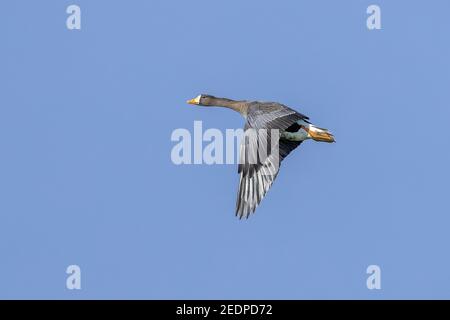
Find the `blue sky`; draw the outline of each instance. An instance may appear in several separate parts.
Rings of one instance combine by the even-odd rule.
[[[449,1],[255,1],[162,1],[10,1],[3,2],[0,23],[0,93],[0,298],[140,298],[313,299],[450,298],[450,257],[448,252],[450,217],[448,190],[450,154],[448,120],[450,116]],[[287,158],[274,185],[253,217],[243,222],[233,217],[238,176],[235,165],[174,165],[170,159],[172,131],[177,128],[192,129],[194,120],[202,120],[204,128],[241,128],[244,120],[230,110],[195,108],[184,103],[201,92],[232,98],[280,101],[308,115],[315,124],[333,130],[337,144],[305,143]],[[375,3],[381,7],[382,30],[369,31],[366,26],[366,7]],[[66,269],[72,263],[81,266],[82,290],[66,290]],[[71,4],[81,6],[82,30],[66,29],[66,8]],[[372,264],[380,265],[382,290],[366,289],[366,267]]]

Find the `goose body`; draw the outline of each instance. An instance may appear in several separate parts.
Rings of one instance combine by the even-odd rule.
[[[282,104],[275,102],[239,101],[202,94],[188,101],[189,104],[204,106],[214,106],[228,108],[240,113],[246,120],[244,128],[245,136],[241,143],[238,170],[240,177],[236,206],[236,216],[248,218],[255,210],[268,191],[278,174],[280,165],[284,158],[304,141],[309,139],[325,142],[335,142],[334,136],[327,130],[316,126],[310,122],[308,117]]]

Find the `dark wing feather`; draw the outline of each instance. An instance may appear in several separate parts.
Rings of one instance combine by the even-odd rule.
[[[256,133],[256,139],[243,139],[240,146],[240,160],[238,168],[240,179],[236,207],[236,213],[240,218],[249,216],[257,207],[271,186],[278,174],[280,163],[288,154],[298,146],[301,142],[293,142],[279,139],[279,136],[273,137],[270,129],[284,130],[288,128],[296,122],[302,119],[309,119],[304,115],[299,113],[283,105],[275,103],[253,103],[248,107],[247,122],[244,129],[247,134],[249,129],[254,129]],[[267,151],[267,157],[253,161],[258,152],[258,148],[264,148],[264,155]],[[270,144],[272,138],[276,143],[275,147],[271,151]],[[260,129],[268,129],[261,132]]]

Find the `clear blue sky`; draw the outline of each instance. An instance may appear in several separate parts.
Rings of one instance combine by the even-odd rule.
[[[238,1],[167,1],[11,1],[2,1],[0,19],[0,298],[281,298],[288,299],[311,298],[450,298],[450,208],[449,204],[450,156],[450,41],[450,4],[447,0],[425,1]],[[279,177],[255,214],[245,222],[233,217],[238,176],[235,165],[173,165],[170,158],[172,131],[177,128],[192,128],[194,120],[203,120],[204,128],[242,128],[244,120],[229,110],[196,108],[185,104],[185,100],[203,92],[231,98],[280,101],[310,116],[314,123],[332,130],[338,142],[334,145],[306,142],[283,163]],[[66,6],[75,3],[82,9],[82,30],[69,32],[66,27]],[[78,264],[82,271],[82,290],[68,291],[65,286],[67,265]],[[382,10],[382,30],[369,31],[366,26],[366,8],[375,2]],[[382,290],[366,289],[366,268],[375,263],[382,269]]]

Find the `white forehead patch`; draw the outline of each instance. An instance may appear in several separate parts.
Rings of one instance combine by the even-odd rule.
[[[202,95],[198,95],[195,99],[194,97],[194,102],[198,104],[200,103],[200,98],[201,100]]]

